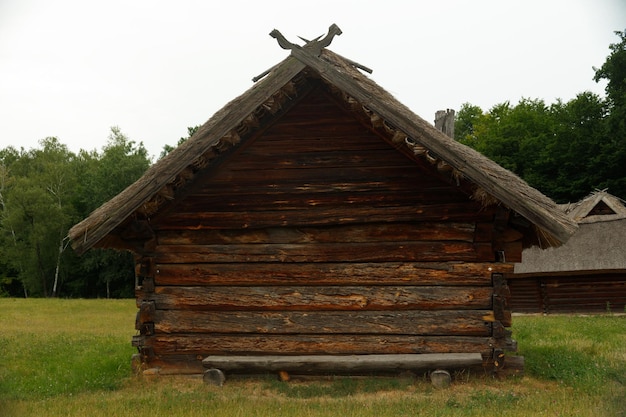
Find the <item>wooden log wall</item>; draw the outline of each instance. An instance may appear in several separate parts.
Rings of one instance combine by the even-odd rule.
[[[626,273],[622,272],[603,273],[599,272],[594,274],[571,275],[562,274],[556,275],[511,277],[508,281],[511,289],[511,307],[513,312],[530,313],[596,313],[615,312],[624,313],[626,306]]]
[[[513,347],[507,327],[511,326],[506,283],[498,273],[510,270],[509,264],[495,264],[497,248],[516,240],[495,225],[496,209],[470,199],[465,191],[442,179],[435,168],[414,162],[349,115],[326,94],[315,90],[277,123],[243,145],[226,163],[208,171],[192,188],[151,221],[156,239],[136,261],[142,285],[137,289],[139,335],[134,339],[147,367],[160,367],[163,372],[202,372],[201,359],[208,355],[254,355],[379,354],[477,352],[491,359],[495,350]]]

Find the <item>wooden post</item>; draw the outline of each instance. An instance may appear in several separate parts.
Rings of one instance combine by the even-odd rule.
[[[223,386],[225,379],[225,375],[220,369],[212,368],[205,371],[203,377],[203,381],[208,384],[213,385],[219,386]]]
[[[455,115],[455,111],[451,109],[444,110],[440,110],[436,112],[435,119],[435,127],[451,138],[455,139],[454,138],[454,129]]]
[[[441,369],[438,369],[432,372],[431,372],[430,376],[431,382],[435,388],[446,388],[450,386],[451,382],[451,376],[449,372]]]

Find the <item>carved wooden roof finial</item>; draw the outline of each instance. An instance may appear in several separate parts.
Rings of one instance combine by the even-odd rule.
[[[329,28],[328,32],[325,36],[321,35],[311,40],[298,36],[298,37],[306,43],[302,46],[295,44],[287,40],[279,30],[275,29],[270,32],[270,36],[276,39],[281,48],[293,51],[298,51],[302,52],[305,51],[309,54],[319,57],[322,49],[330,45],[334,37],[342,34],[341,29],[336,24],[332,24]],[[373,73],[371,69],[356,62],[344,58],[349,64],[359,69],[369,73]],[[254,83],[261,79],[271,72],[274,67],[272,67],[252,79]]]
[[[341,29],[336,24],[332,24],[329,28],[328,33],[322,39],[322,35],[321,35],[314,39],[309,41],[304,38],[298,37],[306,42],[303,47],[314,51],[318,56],[321,51],[321,49],[327,47],[331,43],[333,38],[342,34]],[[275,29],[270,32],[270,36],[276,39],[281,48],[289,50],[297,48],[301,48],[300,46],[288,41],[282,34],[281,32]]]

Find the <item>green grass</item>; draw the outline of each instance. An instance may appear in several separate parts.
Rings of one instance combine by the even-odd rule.
[[[0,416],[160,416],[366,416],[382,417],[403,415],[446,416],[626,416],[626,317],[617,315],[579,316],[526,316],[514,318],[514,337],[518,340],[519,354],[526,357],[526,376],[501,381],[480,373],[456,373],[453,386],[443,390],[434,389],[426,377],[344,378],[325,378],[280,382],[273,376],[229,378],[224,387],[205,386],[199,378],[165,377],[136,377],[131,375],[130,358],[134,351],[130,344],[136,310],[134,300],[106,300],[0,299]]]
[[[127,300],[78,300],[34,299],[28,300],[0,299],[0,396],[0,400],[23,400],[40,399],[61,395],[74,395],[78,393],[119,389],[130,373],[130,364],[128,360],[133,351],[128,339],[133,327],[133,304]]]

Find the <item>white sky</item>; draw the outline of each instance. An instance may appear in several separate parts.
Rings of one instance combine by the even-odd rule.
[[[55,136],[73,151],[99,149],[106,144],[111,126],[117,126],[132,140],[143,143],[155,158],[165,144],[175,145],[180,137],[187,135],[187,127],[204,123],[217,110],[252,86],[251,79],[289,55],[268,33],[276,27],[289,41],[301,44],[297,36],[312,38],[324,34],[333,22],[344,31],[330,46],[333,51],[373,69],[372,79],[423,118],[431,122],[437,109],[458,108],[466,102],[488,109],[507,100],[515,105],[522,97],[569,101],[581,92],[589,90],[604,96],[604,85],[593,82],[594,67],[601,67],[609,53],[609,45],[620,39],[612,32],[626,29],[626,0],[459,0],[431,1],[371,0],[254,1],[234,0],[212,1],[191,0],[0,0],[0,147],[35,148],[44,137]]]

